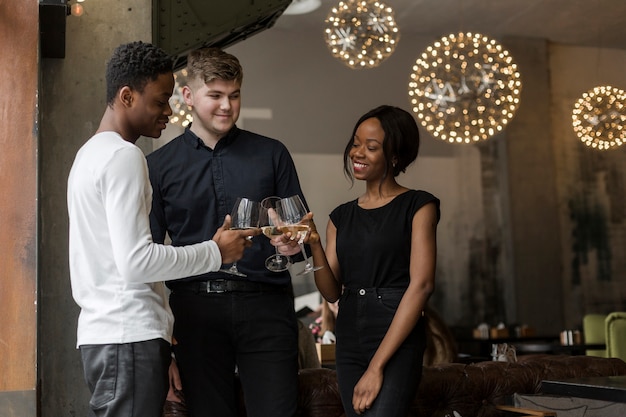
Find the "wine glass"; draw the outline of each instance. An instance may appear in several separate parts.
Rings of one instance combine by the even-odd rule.
[[[277,211],[284,224],[280,229],[284,232],[290,232],[297,238],[303,255],[305,260],[305,269],[295,275],[302,275],[324,268],[321,266],[314,267],[310,262],[306,253],[303,241],[306,234],[309,230],[309,225],[302,222],[302,218],[309,212],[298,195],[295,195],[290,197],[281,199],[276,206]]]
[[[261,201],[259,221],[259,225],[264,235],[270,239],[274,237],[282,235],[283,233],[280,229],[282,222],[276,210],[276,204],[280,199],[280,197],[272,196],[273,197],[268,197]],[[281,272],[287,270],[291,263],[291,258],[287,255],[281,254],[278,249],[278,247],[275,247],[275,254],[268,257],[265,262],[265,265],[268,270],[275,272]]]
[[[258,228],[259,220],[259,210],[260,206],[258,202],[253,201],[247,198],[237,198],[234,206],[231,212],[231,225],[230,229],[234,230],[253,229]],[[223,268],[219,271],[238,276],[245,277],[246,275],[240,272],[237,268],[236,262],[233,262],[230,268]],[[248,239],[252,238],[250,235]]]

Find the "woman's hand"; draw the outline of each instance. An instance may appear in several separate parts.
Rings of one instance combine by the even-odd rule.
[[[309,225],[309,230],[306,232],[299,232],[294,235],[290,232],[281,235],[270,240],[272,245],[278,248],[278,251],[282,254],[290,256],[297,254],[301,251],[299,244],[301,242],[307,244],[312,244],[320,242],[320,237],[316,229],[316,227],[312,219],[314,214],[310,212],[302,218],[302,223]]]
[[[365,413],[366,410],[370,409],[374,401],[378,395],[382,386],[383,380],[383,375],[382,371],[375,371],[368,368],[356,385],[354,389],[352,404],[355,411],[358,415]]]
[[[313,214],[314,213],[310,212],[302,218],[302,223],[309,225],[309,230],[304,237],[303,243],[308,244],[315,244],[320,242],[320,237],[317,231],[316,226],[313,220]]]

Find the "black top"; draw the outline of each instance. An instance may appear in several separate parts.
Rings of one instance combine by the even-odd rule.
[[[298,194],[304,200],[293,160],[285,146],[279,141],[234,127],[228,134],[219,140],[213,150],[208,147],[192,132],[187,128],[183,134],[147,156],[150,179],[153,189],[153,200],[150,221],[154,242],[163,243],[167,231],[173,244],[177,246],[192,244],[211,239],[233,207],[236,198],[245,197],[260,202],[264,197],[273,196],[286,197]],[[260,235],[253,238],[253,246],[245,250],[243,258],[237,262],[237,268],[248,276],[243,278],[218,272],[187,278],[183,280],[204,280],[218,278],[239,279],[285,285],[291,280],[288,272],[271,272],[264,267],[265,259],[276,251],[267,237]]]
[[[342,204],[332,211],[330,218],[337,230],[336,243],[336,250],[339,263],[342,284],[348,288],[390,288],[395,287],[406,288],[409,283],[409,272],[411,245],[412,221],[415,213],[427,203],[434,202],[437,207],[437,216],[439,220],[439,200],[428,192],[411,190],[397,196],[384,206],[373,209],[362,209],[356,200]]]

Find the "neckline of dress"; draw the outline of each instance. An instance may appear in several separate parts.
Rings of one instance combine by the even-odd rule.
[[[381,209],[387,207],[391,204],[398,199],[398,197],[402,196],[410,192],[411,190],[412,189],[407,189],[407,190],[400,193],[395,196],[390,200],[386,203],[382,205],[377,207],[367,208],[362,207],[359,203],[359,198],[355,199],[354,202],[356,206],[360,209],[365,211],[369,211]]]

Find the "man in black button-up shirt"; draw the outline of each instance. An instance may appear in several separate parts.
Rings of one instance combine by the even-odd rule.
[[[247,277],[240,277],[218,272],[185,278],[171,283],[170,303],[175,317],[174,336],[178,344],[174,346],[187,406],[191,416],[236,416],[234,379],[236,366],[243,387],[248,417],[291,417],[295,414],[297,397],[297,327],[289,272],[271,272],[264,267],[265,259],[276,251],[265,236],[257,236],[236,267]],[[241,104],[242,70],[236,57],[214,48],[204,48],[191,53],[188,59],[188,85],[183,88],[183,98],[192,108],[193,123],[183,134],[148,156],[148,163],[153,190],[151,225],[154,241],[161,243],[169,234],[173,245],[184,245],[210,239],[231,209],[237,197],[246,197],[257,202],[269,196],[286,197],[302,193],[293,160],[282,142],[235,127]],[[266,285],[252,285],[248,291],[245,282],[234,287],[245,291],[207,292],[207,280],[247,280]]]

